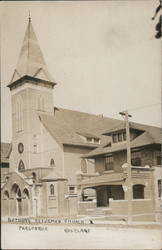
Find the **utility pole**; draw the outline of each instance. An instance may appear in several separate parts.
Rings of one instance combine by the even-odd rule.
[[[132,189],[131,172],[131,156],[130,139],[130,132],[129,121],[129,117],[133,117],[128,113],[128,111],[118,113],[123,116],[124,116],[125,120],[126,128],[126,136],[127,152],[127,165],[128,163],[127,170],[127,176],[126,181],[127,191],[128,207],[128,216],[127,223],[130,224],[131,224],[132,220]]]

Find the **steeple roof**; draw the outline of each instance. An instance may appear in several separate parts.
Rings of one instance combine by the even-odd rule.
[[[25,34],[25,35],[21,49],[17,65],[12,77],[10,84],[14,82],[24,76],[28,76],[55,83],[54,79],[53,79],[48,71],[43,55],[39,46],[39,44],[36,36],[31,22],[31,18],[29,16],[29,20]]]

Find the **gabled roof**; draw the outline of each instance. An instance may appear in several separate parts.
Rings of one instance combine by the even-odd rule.
[[[117,126],[105,131],[103,134],[106,135],[111,135],[113,133],[121,131],[126,130],[125,124],[123,120],[118,126],[117,124]],[[141,125],[136,123],[130,122],[129,124],[130,130],[136,130],[142,132],[144,132],[146,128],[146,125]]]
[[[93,152],[98,154],[112,151],[113,150],[117,151],[125,149],[126,147],[124,143],[111,145],[113,146],[105,147],[112,139],[108,136],[103,135],[104,131],[109,130],[113,127],[123,126],[124,121],[119,120],[92,114],[71,110],[59,108],[55,108],[54,115],[50,116],[51,115],[40,114],[40,119],[43,124],[48,131],[59,144],[62,145],[66,144],[71,145],[80,146],[84,146],[92,148],[98,148]],[[155,127],[136,123],[132,123],[133,127],[138,128],[138,130],[142,131],[140,135],[134,139],[131,143],[132,147],[136,147],[142,145],[146,145],[155,143],[157,144],[161,143],[160,132],[160,128]],[[100,144],[89,143],[84,140],[81,135],[85,136],[90,135],[97,138],[102,139]]]
[[[106,143],[110,142],[110,137],[102,135],[103,131],[106,131],[104,130],[113,126],[113,124],[120,123],[120,121],[115,119],[104,117],[99,116],[101,115],[96,115],[65,109],[59,108],[55,108],[55,112],[53,116],[42,114],[39,115],[41,121],[50,134],[54,137],[57,142],[62,145],[64,144],[73,145],[84,146],[92,148],[95,148]],[[101,144],[96,143],[89,143],[84,140],[81,135],[90,135],[93,137],[102,139],[101,140]]]
[[[62,180],[66,180],[66,178],[61,177],[54,171],[53,171],[45,177],[40,180],[45,181],[51,181]]]
[[[33,181],[22,173],[21,174],[18,170],[14,170],[16,171],[5,174],[9,177],[9,182],[12,177],[14,179],[11,179],[15,181],[15,175],[19,178],[21,178],[19,179],[28,185],[31,185],[29,186],[33,185]],[[8,186],[8,181],[4,183],[4,181],[2,187],[3,189],[7,184]]]
[[[1,162],[7,162],[5,163],[9,162],[9,158],[11,151],[12,147],[11,143],[1,143]]]
[[[48,71],[43,55],[39,46],[39,44],[32,25],[30,17],[29,20],[25,34],[19,57],[16,68],[12,77],[10,84],[16,81],[22,77],[25,76],[29,76],[51,82],[55,82]]]

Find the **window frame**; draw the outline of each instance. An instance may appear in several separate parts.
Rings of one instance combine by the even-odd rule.
[[[55,196],[55,189],[54,184],[50,184],[50,196]]]
[[[156,158],[156,165],[160,166],[161,164],[161,155],[157,155]],[[160,160],[159,161],[159,159],[160,159]]]
[[[55,167],[56,166],[55,161],[53,158],[51,158],[50,163],[50,167]]]
[[[158,189],[158,198],[161,198],[162,194],[162,179],[158,179],[157,181]]]
[[[24,160],[20,160],[18,166],[18,171],[20,172],[24,170],[25,170],[25,165],[23,161]]]
[[[110,171],[114,170],[114,160],[113,155],[109,155],[105,157],[105,171]]]
[[[145,193],[144,188],[145,190],[145,185],[141,184],[137,184],[133,185],[133,191],[132,189],[133,195],[133,199],[145,199]]]
[[[75,194],[75,186],[69,186],[69,194]]]

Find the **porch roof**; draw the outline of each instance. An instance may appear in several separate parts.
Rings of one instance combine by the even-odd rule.
[[[123,173],[115,173],[107,174],[109,173],[105,174],[104,174],[97,177],[87,178],[89,179],[84,180],[79,183],[82,187],[82,188],[86,187],[84,188],[99,186],[105,185],[114,184],[115,181],[115,184],[122,184],[123,180],[124,180]]]

